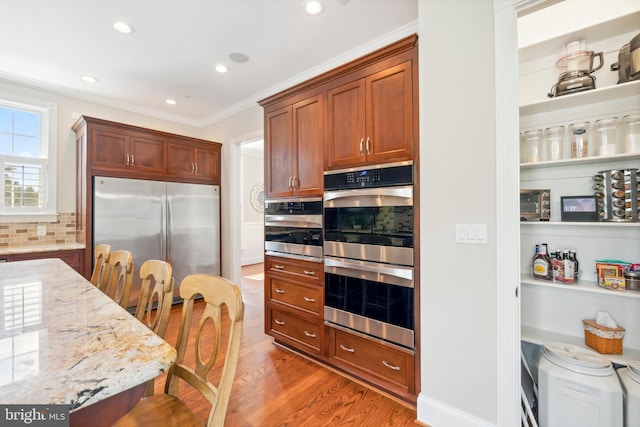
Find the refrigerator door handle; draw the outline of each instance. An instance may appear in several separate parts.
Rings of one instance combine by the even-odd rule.
[[[171,202],[171,198],[167,195],[167,204],[166,202],[167,210],[167,231],[166,236],[167,242],[166,261],[171,263],[171,251],[172,229],[172,225],[171,210],[172,206]]]
[[[163,261],[168,261],[167,252],[167,220],[165,216],[166,204],[166,195],[162,197],[162,203],[160,203],[160,226],[161,230],[160,237],[160,253]]]

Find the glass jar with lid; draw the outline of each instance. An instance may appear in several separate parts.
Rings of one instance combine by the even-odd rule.
[[[596,146],[598,147],[598,154],[601,156],[606,156],[618,154],[622,151],[619,147],[618,136],[618,120],[617,116],[612,118],[597,120],[594,124],[594,130]]]
[[[573,123],[569,125],[569,132],[571,143],[571,158],[585,158],[590,155],[589,140],[590,122],[581,122],[579,123]]]
[[[551,161],[555,161],[563,159],[564,155],[564,144],[565,126],[552,126],[544,130],[545,144],[545,153],[544,160]]]
[[[531,130],[524,132],[524,158],[527,163],[540,162],[542,159],[542,155],[543,133],[541,129],[537,129],[535,130]]]
[[[623,130],[625,145],[625,152],[630,153],[640,153],[640,113],[635,114],[624,116],[622,121],[624,132]]]

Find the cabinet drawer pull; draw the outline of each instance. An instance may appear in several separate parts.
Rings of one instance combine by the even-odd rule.
[[[134,155],[130,155],[130,164],[133,165],[134,165],[135,161],[135,159]]]
[[[277,293],[283,294],[286,292],[282,289],[277,288],[273,290]]]
[[[195,171],[195,165],[193,162],[191,165],[191,172],[194,173]]]
[[[384,366],[393,370],[399,371],[401,367],[392,365],[387,362],[383,360],[382,363]]]
[[[315,271],[303,270],[303,273],[306,275],[315,275],[316,273]]]
[[[370,137],[367,137],[365,145],[367,154],[369,155],[371,154],[369,140],[370,142]]]
[[[364,138],[361,138],[359,145],[360,156],[364,154],[363,150],[363,146]]]
[[[130,163],[130,156],[131,155],[127,154],[126,155],[125,165],[129,165]]]
[[[316,334],[314,333],[309,332],[305,330],[304,333],[307,337],[314,338],[316,338]]]
[[[348,352],[353,353],[356,351],[352,348],[347,347],[341,344],[338,346],[343,350]]]
[[[195,163],[195,173],[198,173],[199,169],[199,167],[198,163]]]
[[[316,302],[316,299],[315,298],[303,297],[303,298],[306,302],[310,302],[312,303]]]
[[[274,322],[278,325],[285,325],[285,321],[280,320],[276,319],[274,319]]]
[[[289,190],[292,191],[293,189],[293,176],[290,176],[289,179],[288,184],[289,182]]]
[[[285,269],[285,266],[281,265],[278,265],[274,264],[273,267],[274,269],[283,270]]]

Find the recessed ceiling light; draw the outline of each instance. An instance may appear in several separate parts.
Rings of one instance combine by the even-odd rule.
[[[84,75],[83,77],[82,75],[82,80],[88,83],[97,83],[98,81],[98,79],[94,77],[86,75]]]
[[[249,56],[241,52],[233,52],[229,53],[228,58],[232,61],[238,63],[245,63],[249,61]]]
[[[323,6],[321,2],[317,0],[311,0],[307,2],[305,6],[305,10],[308,14],[312,15],[316,15],[322,12],[323,8]]]
[[[229,70],[228,69],[225,65],[222,64],[220,64],[215,66],[215,70],[220,73],[225,73]]]
[[[170,105],[175,105],[178,103],[173,99],[166,99],[166,101],[165,102]]]
[[[115,21],[113,24],[113,28],[117,31],[124,34],[130,34],[134,32],[134,28],[130,25],[124,22],[120,21]]]

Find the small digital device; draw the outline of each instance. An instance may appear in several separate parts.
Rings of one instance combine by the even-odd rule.
[[[583,196],[561,196],[561,221],[574,222],[588,222],[599,221],[598,206],[598,198],[594,195],[587,195]]]

